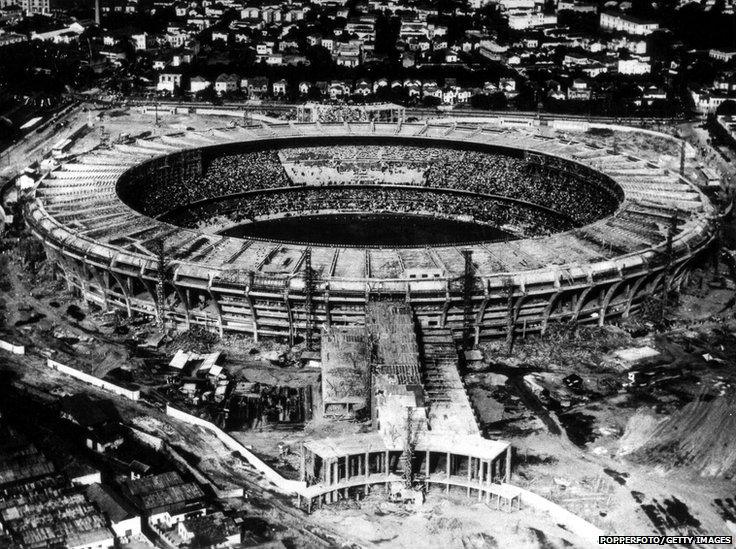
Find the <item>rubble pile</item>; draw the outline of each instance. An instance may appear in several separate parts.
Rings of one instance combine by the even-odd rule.
[[[631,345],[633,340],[629,333],[615,326],[593,327],[580,327],[568,324],[551,325],[544,336],[536,336],[521,340],[515,346],[514,357],[506,362],[517,362],[538,370],[564,370],[571,366],[579,370],[580,366],[586,366],[590,369],[599,371],[608,366],[613,367],[606,355],[612,350]],[[485,345],[486,356],[498,356],[497,341]]]
[[[651,410],[644,408],[637,411],[628,421],[623,434],[619,442],[619,455],[625,455],[630,454],[643,446],[651,440],[658,426],[663,420],[663,418],[658,418]]]
[[[657,426],[649,441],[633,452],[630,457],[637,462],[655,464],[670,468],[688,466],[699,472],[701,476],[709,477],[732,478],[736,472],[736,416],[733,412],[736,401],[736,395],[727,395],[708,400],[701,398],[695,400],[676,412],[667,420]]]

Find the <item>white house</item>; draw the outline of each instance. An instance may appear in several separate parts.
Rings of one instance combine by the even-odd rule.
[[[78,36],[84,32],[84,27],[78,23],[74,22],[66,27],[45,32],[38,33],[34,31],[31,34],[31,39],[34,40],[51,41],[55,43],[69,43],[78,38]]]
[[[286,80],[282,79],[272,83],[272,92],[274,96],[283,96],[286,94],[288,85]]]
[[[618,12],[607,12],[605,11],[600,13],[600,28],[606,30],[612,30],[634,35],[649,35],[659,28],[659,24],[654,21],[644,20],[625,14]]]
[[[732,101],[736,102],[736,95],[729,94],[713,90],[691,90],[691,96],[696,110],[701,113],[706,113],[715,112],[720,105],[727,101]]]
[[[158,75],[157,88],[156,86],[157,91],[167,92],[173,94],[175,90],[181,88],[182,82],[182,74],[178,73],[164,72]]]
[[[553,14],[546,14],[540,11],[538,12],[522,11],[520,10],[508,12],[508,21],[509,27],[516,30],[520,30],[537,27],[557,24],[557,15]]]
[[[203,77],[199,76],[194,76],[196,77],[191,78],[190,85],[190,93],[197,93],[202,91],[210,87],[211,87],[212,83],[208,80]]]
[[[222,41],[226,43],[228,42],[228,34],[227,32],[219,31],[213,31],[212,36],[212,41],[218,41],[218,40]]]
[[[711,49],[709,52],[709,56],[713,59],[724,62],[729,62],[736,57],[736,50],[730,50]]]
[[[651,72],[651,64],[647,61],[637,58],[630,58],[632,59],[618,60],[618,71],[620,74],[633,75],[637,75],[646,74]]]
[[[130,37],[131,42],[135,50],[138,51],[146,50],[148,45],[149,39],[149,35],[144,32],[137,34],[132,34]]]

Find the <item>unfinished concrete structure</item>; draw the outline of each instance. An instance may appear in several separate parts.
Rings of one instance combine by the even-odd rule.
[[[321,347],[322,381],[322,413],[324,417],[347,419],[354,418],[362,410],[367,411],[370,403],[370,366],[366,340],[363,336],[363,330],[356,328],[331,328],[323,334]]]
[[[506,497],[511,465],[511,448],[507,442],[487,440],[482,437],[458,371],[458,356],[449,330],[426,329],[422,331],[424,357],[420,357],[415,325],[409,305],[395,302],[373,302],[368,305],[364,340],[370,343],[372,379],[372,415],[376,430],[365,434],[309,441],[302,446],[301,479],[308,485],[301,495],[305,509],[342,498],[358,497],[377,485],[388,487],[395,482],[442,486],[448,491],[452,485],[489,501],[493,495]],[[428,367],[421,368],[422,358]]]
[[[45,244],[49,257],[59,266],[68,284],[86,300],[107,308],[164,316],[170,324],[186,328],[197,324],[217,332],[236,331],[257,338],[279,336],[290,340],[312,328],[363,325],[367,303],[379,296],[407,301],[422,325],[450,329],[456,338],[466,331],[476,340],[545,331],[553,321],[597,324],[636,313],[648,297],[677,286],[687,276],[693,259],[713,240],[712,206],[693,184],[664,167],[608,149],[536,133],[533,119],[509,126],[501,118],[496,126],[411,123],[294,124],[187,131],[94,150],[64,162],[40,182],[26,214],[32,230]],[[227,237],[160,221],[160,215],[138,211],[134,199],[201,173],[207,160],[232,151],[273,150],[288,146],[328,146],[340,143],[363,147],[388,143],[476,150],[524,160],[532,169],[568,178],[575,189],[594,197],[603,193],[611,199],[610,215],[559,233],[506,242],[391,248],[322,245]],[[464,296],[465,250],[472,252],[472,286]],[[319,193],[330,186],[298,186],[269,193]],[[315,283],[307,286],[301,273],[308,250]],[[163,239],[168,260],[162,270],[156,248]],[[547,216],[566,216],[539,205],[526,205]],[[507,197],[484,197],[499,204],[520,204]],[[452,188],[415,191],[452,194]],[[159,207],[194,208],[188,204],[163,204]],[[264,194],[249,190],[248,201]],[[676,210],[675,231],[667,231]],[[375,183],[376,192],[391,186]]]

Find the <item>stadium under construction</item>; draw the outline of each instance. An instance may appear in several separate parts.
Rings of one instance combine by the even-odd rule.
[[[256,338],[281,337],[293,342],[324,328],[364,326],[368,303],[385,300],[406,302],[421,327],[449,330],[456,339],[463,334],[476,341],[544,331],[555,322],[596,324],[636,314],[646,300],[684,282],[695,257],[714,239],[714,208],[698,187],[675,169],[578,137],[582,133],[547,120],[543,129],[532,118],[519,124],[406,123],[287,123],[226,127],[202,131],[184,131],[97,148],[65,160],[37,184],[26,211],[28,222],[69,284],[86,300],[104,308],[155,315],[182,329],[197,325],[219,332],[242,332]],[[368,213],[453,221],[497,231],[492,239],[459,230],[453,241],[410,240],[388,245],[317,238],[298,230],[290,239],[248,235],[248,225],[302,217]]]

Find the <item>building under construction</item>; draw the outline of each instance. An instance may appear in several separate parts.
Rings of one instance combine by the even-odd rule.
[[[358,497],[370,491],[371,486],[401,483],[408,488],[434,485],[459,486],[483,499],[500,490],[500,483],[508,481],[512,461],[509,443],[483,439],[458,371],[458,357],[450,330],[423,330],[421,353],[411,309],[406,303],[378,301],[368,304],[365,329],[353,329],[349,335],[326,332],[323,337],[323,356],[328,355],[329,365],[323,372],[323,383],[331,388],[335,374],[335,344],[349,337],[351,345],[343,352],[350,360],[351,372],[364,372],[369,364],[370,385],[354,384],[354,393],[344,397],[342,410],[348,411],[351,404],[359,400],[362,406],[370,399],[370,414],[375,430],[365,434],[309,441],[302,446],[301,479],[308,483],[303,505],[310,511],[315,504],[329,503],[341,498]],[[333,390],[324,409],[336,405]]]

